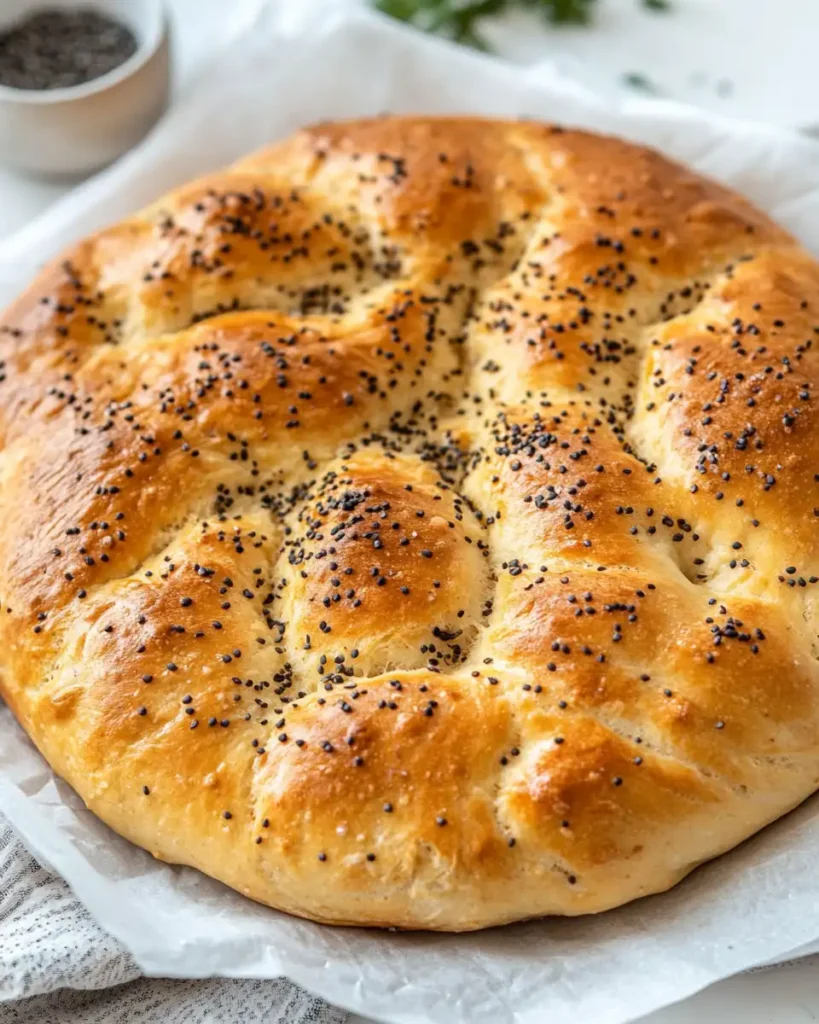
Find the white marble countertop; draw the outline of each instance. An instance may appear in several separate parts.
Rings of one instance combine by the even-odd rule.
[[[645,12],[640,0],[599,0],[599,13],[593,27],[547,31],[526,15],[514,15],[487,27],[486,35],[504,55],[522,62],[553,58],[560,67],[601,91],[613,93],[627,89],[625,74],[642,74],[661,94],[723,113],[801,128],[819,123],[819,63],[814,52],[819,35],[819,0],[671,0],[674,9],[666,14]],[[643,1020],[642,1024],[799,1024],[819,1020],[819,955],[785,967],[743,975],[723,982],[688,1000]],[[218,41],[218,22],[227,0],[167,0],[173,18],[177,85],[183,85],[191,70]],[[0,167],[0,239],[25,224],[71,187],[68,183],[21,179]],[[353,1017],[350,1024],[364,1024],[364,1018]]]

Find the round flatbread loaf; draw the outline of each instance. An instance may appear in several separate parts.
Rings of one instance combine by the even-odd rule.
[[[817,665],[819,268],[795,241],[742,198],[646,149],[618,140],[526,122],[388,118],[317,126],[161,198],[153,207],[80,243],[51,264],[0,320],[0,658],[3,695],[50,764],[112,828],[165,861],[193,866],[268,905],[324,922],[450,930],[474,929],[538,915],[593,913],[666,888],[801,802],[819,786],[819,669]]]

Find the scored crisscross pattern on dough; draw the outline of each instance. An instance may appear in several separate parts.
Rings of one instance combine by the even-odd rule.
[[[116,830],[168,861],[193,865],[264,903],[323,921],[459,930],[539,915],[595,912],[665,888],[808,797],[819,785],[816,522],[819,517],[814,400],[819,330],[819,270],[808,253],[743,199],[650,151],[613,139],[524,122],[391,118],[318,126],[169,195],[144,212],[83,242],[51,265],[4,316],[0,330],[2,692],[55,770]]]

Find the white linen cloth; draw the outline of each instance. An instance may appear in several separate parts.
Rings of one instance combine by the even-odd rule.
[[[0,814],[0,1024],[139,1024],[316,1024],[343,1024],[349,1015],[308,994],[287,979],[263,981],[227,979],[185,980],[146,979],[131,954],[103,930],[60,877],[47,870],[30,854],[7,821]]]

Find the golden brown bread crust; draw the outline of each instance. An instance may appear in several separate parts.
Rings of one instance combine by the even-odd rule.
[[[649,151],[617,140],[529,123],[414,118],[319,125],[177,192],[56,260],[0,320],[2,692],[49,762],[114,829],[168,861],[193,865],[260,901],[321,921],[463,930],[539,915],[592,913],[665,888],[796,805],[819,786],[818,430],[814,397],[819,329],[819,267],[792,239],[742,199]]]

